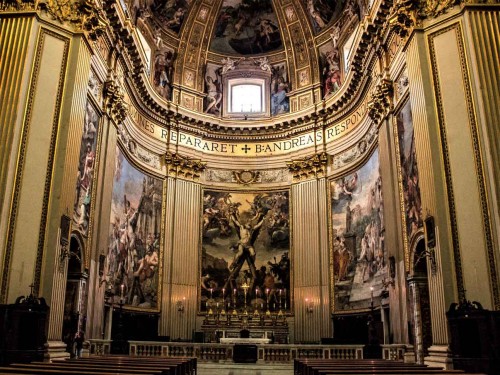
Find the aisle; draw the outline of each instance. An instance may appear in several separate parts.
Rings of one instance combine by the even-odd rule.
[[[251,363],[247,364],[237,363],[198,363],[198,367],[197,374],[200,375],[293,375],[293,364],[257,364]]]

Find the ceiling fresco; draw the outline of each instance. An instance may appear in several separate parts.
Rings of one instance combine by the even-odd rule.
[[[282,43],[278,21],[270,0],[224,0],[222,7],[217,19],[212,40],[210,47],[211,51],[223,54],[238,54],[243,55],[264,53],[280,49],[282,47]]]

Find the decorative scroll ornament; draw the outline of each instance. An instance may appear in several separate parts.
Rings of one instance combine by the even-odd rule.
[[[177,177],[192,180],[198,180],[206,167],[206,163],[196,159],[192,159],[178,154],[167,151],[165,155],[165,160],[167,171],[167,175],[173,177]]]
[[[371,96],[372,99],[368,102],[368,115],[375,123],[379,123],[392,109],[392,102],[394,89],[393,88],[393,82],[387,78],[383,78],[376,86]]]
[[[329,158],[327,152],[323,152],[300,160],[294,160],[290,162],[287,162],[288,169],[292,174],[294,181],[298,181],[312,178],[321,177],[325,177],[327,172],[327,167]]]
[[[118,79],[114,73],[110,73],[107,79],[104,84],[104,88],[105,108],[110,116],[117,124],[121,124],[126,117],[128,107],[124,100],[124,94]]]
[[[261,176],[261,175],[259,171],[254,171],[244,170],[242,171],[233,171],[233,176],[235,180],[237,183],[246,185],[251,184],[256,182],[260,182]]]

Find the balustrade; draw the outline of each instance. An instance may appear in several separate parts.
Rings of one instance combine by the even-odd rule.
[[[129,341],[131,356],[158,357],[197,357],[200,362],[223,362],[232,360],[233,344],[205,343],[152,342],[138,341]],[[258,346],[258,361],[274,363],[279,363],[290,362],[296,359],[304,359],[308,358],[315,359],[363,359],[363,345],[336,345],[282,344],[264,344]]]

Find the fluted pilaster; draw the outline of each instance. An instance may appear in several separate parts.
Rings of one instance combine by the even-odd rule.
[[[332,331],[330,320],[329,269],[328,235],[327,226],[327,202],[326,181],[324,177],[292,185],[291,195],[292,211],[293,248],[292,255],[294,294],[295,331],[295,341],[308,342],[319,341],[321,337],[331,337]],[[312,301],[313,307],[311,312],[306,311],[306,300]]]
[[[191,338],[192,332],[195,328],[198,305],[199,250],[200,233],[201,187],[198,183],[175,178],[167,177],[166,211],[164,271],[160,331],[160,335],[168,335],[173,338]],[[177,311],[177,301],[183,301],[184,311]]]
[[[455,300],[455,286],[453,262],[453,253],[450,235],[448,228],[449,224],[447,214],[448,210],[446,197],[439,154],[440,146],[438,142],[439,134],[434,113],[431,109],[434,105],[429,65],[426,56],[425,41],[422,33],[414,33],[409,43],[406,52],[409,85],[417,158],[421,191],[422,206],[423,212],[436,216],[437,227],[436,232],[438,239],[435,250],[438,267],[436,274],[429,276],[429,287],[433,335],[433,344],[448,344],[448,336],[445,312],[448,305]],[[430,264],[427,269],[431,269]]]

